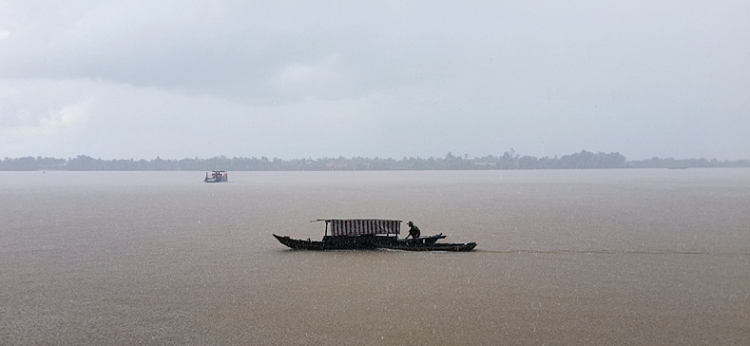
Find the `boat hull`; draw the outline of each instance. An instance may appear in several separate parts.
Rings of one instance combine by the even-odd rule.
[[[272,235],[281,243],[293,249],[304,250],[355,250],[376,249],[383,246],[386,246],[390,243],[397,244],[396,238],[390,237],[360,236],[327,236],[321,241],[293,239],[287,236]]]

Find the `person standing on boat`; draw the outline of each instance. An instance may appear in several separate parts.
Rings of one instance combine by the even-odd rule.
[[[412,221],[410,221],[407,223],[410,228],[409,231],[409,236],[408,236],[404,239],[408,239],[410,236],[414,239],[418,239],[419,238],[421,233],[418,227],[414,225]]]

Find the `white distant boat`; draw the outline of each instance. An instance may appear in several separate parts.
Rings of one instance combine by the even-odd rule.
[[[227,182],[228,180],[228,173],[225,171],[212,171],[210,174],[206,171],[206,176],[204,180],[204,182],[210,183],[217,182]]]

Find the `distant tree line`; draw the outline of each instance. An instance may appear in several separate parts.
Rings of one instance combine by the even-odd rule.
[[[501,156],[488,155],[484,157],[468,158],[468,155],[456,156],[450,152],[443,158],[423,158],[405,157],[399,160],[393,159],[353,157],[284,160],[276,158],[270,159],[266,157],[253,158],[219,156],[208,159],[198,159],[164,160],[159,157],[150,161],[142,160],[102,160],[83,155],[66,159],[34,157],[6,158],[0,162],[0,171],[26,171],[49,170],[80,171],[201,171],[220,170],[243,171],[321,171],[334,170],[338,171],[371,170],[500,170],[529,169],[596,169],[619,168],[688,168],[711,167],[750,167],[750,160],[723,161],[702,159],[661,159],[656,157],[646,160],[626,161],[625,157],[617,152],[609,153],[595,153],[584,150],[570,155],[538,158],[531,156],[521,156],[512,149]]]

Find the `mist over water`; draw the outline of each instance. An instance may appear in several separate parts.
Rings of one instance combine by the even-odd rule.
[[[335,172],[229,172],[229,183],[205,184],[201,172],[0,172],[0,337],[1,345],[70,344],[112,345],[135,344],[149,345],[420,344],[599,344],[662,345],[685,344],[746,344],[750,337],[750,169],[637,170],[619,170]],[[425,235],[445,233],[445,242],[478,242],[472,253],[418,253],[385,250],[313,252],[289,250],[272,238],[272,233],[316,241],[323,237],[324,223],[310,221],[320,218],[389,218],[415,222]]]

